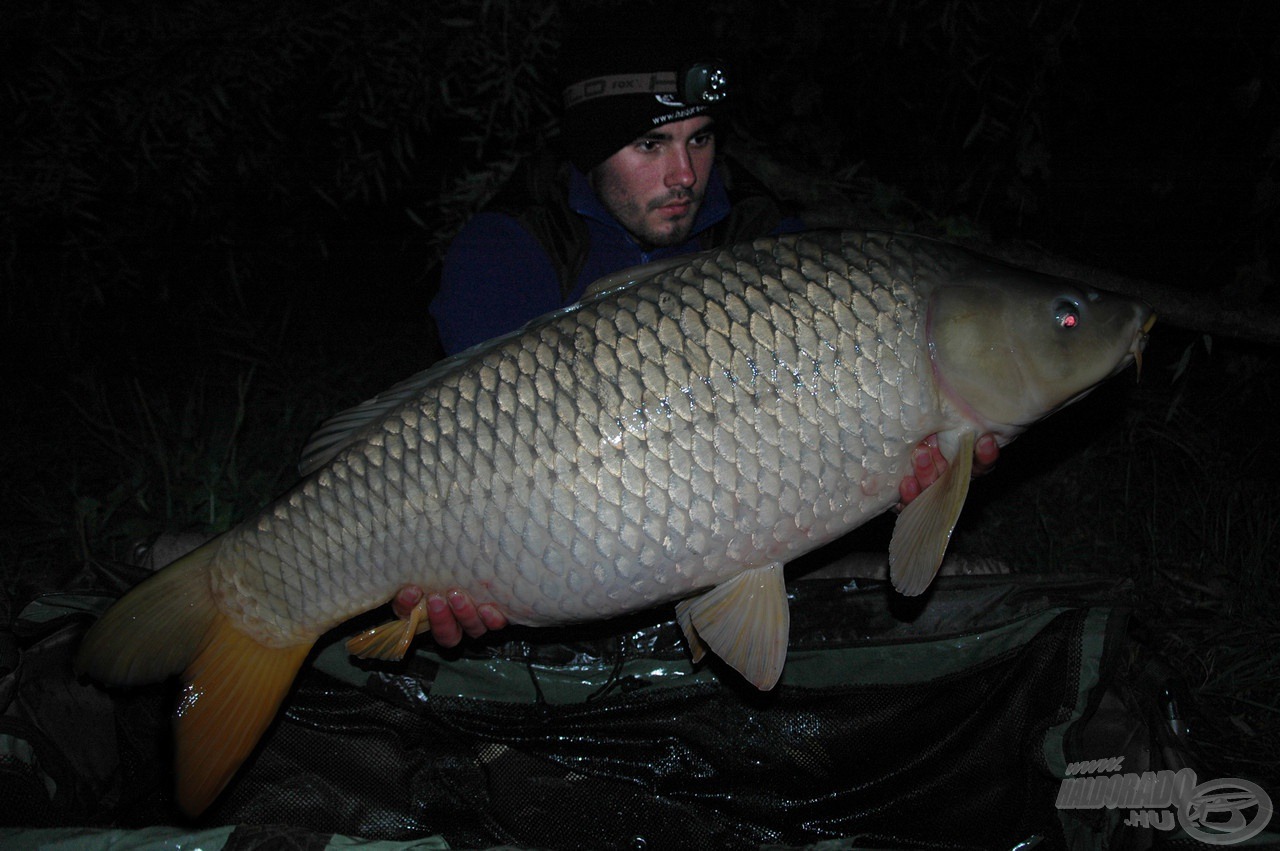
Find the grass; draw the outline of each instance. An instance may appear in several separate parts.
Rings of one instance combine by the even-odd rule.
[[[90,559],[125,560],[160,532],[178,530],[223,531],[279,494],[296,479],[296,459],[306,437],[323,418],[417,369],[429,348],[422,327],[389,334],[356,324],[339,331],[326,327],[292,328],[287,311],[269,311],[267,317],[205,307],[176,314],[162,344],[137,343],[131,351],[118,346],[79,349],[66,373],[40,375],[13,388],[13,415],[6,420],[1,462],[10,474],[0,482],[0,497],[6,507],[0,522],[0,615],[7,620],[31,597],[60,587]]]

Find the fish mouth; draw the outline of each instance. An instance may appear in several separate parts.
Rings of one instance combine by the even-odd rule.
[[[1157,320],[1156,314],[1148,309],[1148,316],[1135,336],[1129,353],[1135,365],[1136,371],[1136,377],[1140,382],[1142,370],[1142,355],[1149,339],[1150,333]]]
[[[1038,419],[1045,417],[1079,401],[1090,394],[1104,381],[1117,375],[1127,369],[1130,363],[1136,364],[1136,380],[1140,380],[1142,368],[1142,355],[1149,339],[1150,332],[1156,321],[1156,314],[1148,307],[1142,304],[1141,309],[1146,315],[1141,324],[1135,331],[1129,349],[1105,378],[1060,403],[1045,413],[1024,422],[1014,424],[1019,431],[1025,428]]]

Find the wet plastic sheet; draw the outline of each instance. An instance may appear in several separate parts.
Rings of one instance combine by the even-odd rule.
[[[878,581],[826,578],[791,581],[792,644],[782,682],[772,693],[760,694],[717,663],[692,666],[668,610],[572,630],[512,630],[461,653],[431,653],[429,640],[397,666],[354,662],[340,644],[353,627],[327,637],[256,755],[216,805],[175,844],[135,847],[322,847],[331,842],[386,842],[369,847],[682,848],[798,847],[839,840],[838,847],[1012,848],[1030,840],[1042,847],[1126,847],[1119,812],[1061,812],[1054,803],[1068,761],[1132,753],[1131,765],[1150,764],[1152,733],[1142,707],[1118,677],[1125,638],[1124,586],[1098,577],[943,577],[923,600],[904,600]],[[107,593],[48,596],[29,606],[11,638],[0,686],[0,823],[25,829],[0,835],[0,844],[77,836],[33,828],[83,827],[107,843],[148,840],[156,825],[183,824],[170,799],[167,711],[172,687],[106,692],[69,676],[70,654],[91,617],[120,590],[105,582]],[[208,825],[234,825],[230,833],[209,832]]]
[[[0,830],[0,846],[7,851],[96,851],[109,848],[113,851],[247,851],[251,849],[288,849],[292,851],[341,851],[346,848],[364,851],[449,851],[449,845],[439,837],[399,842],[370,840],[339,836],[330,836],[284,827],[225,826],[211,829],[186,829],[178,827],[158,827],[130,830],[72,828],[39,830]]]

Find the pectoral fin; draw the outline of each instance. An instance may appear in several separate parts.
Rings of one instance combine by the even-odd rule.
[[[346,643],[348,652],[360,658],[372,658],[387,661],[399,661],[406,653],[421,624],[427,616],[427,607],[425,594],[423,599],[411,610],[407,618],[394,620],[369,629],[349,639]]]
[[[889,550],[890,577],[895,589],[906,596],[916,596],[928,588],[940,566],[953,530],[965,501],[971,478],[975,435],[969,432],[962,435],[956,456],[949,460],[948,469],[934,484],[927,488],[903,510],[897,520]]]
[[[779,678],[785,661],[789,635],[789,614],[782,563],[773,564],[748,570],[706,592],[676,604],[677,618],[689,642],[694,661],[701,659],[707,647],[761,690],[771,690]]]
[[[707,647],[694,628],[692,614],[689,607],[684,604],[692,600],[677,603],[676,608],[677,620],[682,630],[689,648],[691,658],[694,663],[700,662],[705,656],[707,652]]]

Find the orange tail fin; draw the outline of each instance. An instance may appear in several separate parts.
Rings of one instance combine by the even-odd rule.
[[[216,538],[149,578],[116,602],[88,632],[76,658],[76,670],[104,682],[125,685],[156,681],[181,672],[185,686],[174,717],[178,805],[190,815],[197,815],[210,805],[245,760],[270,723],[310,649],[310,644],[281,648],[267,647],[240,631],[217,608],[210,589],[209,570],[221,544]]]

